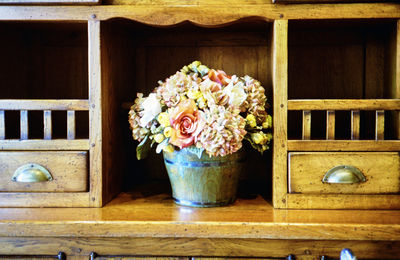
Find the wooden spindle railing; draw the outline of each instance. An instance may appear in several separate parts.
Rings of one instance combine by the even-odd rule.
[[[313,100],[287,100],[288,111],[303,111],[302,120],[302,140],[288,140],[288,150],[293,151],[355,151],[398,151],[400,148],[400,140],[385,140],[385,111],[397,111],[400,115],[400,99],[325,99]],[[349,111],[351,114],[351,140],[335,140],[335,111],[344,111]],[[326,111],[326,140],[311,140],[311,115],[312,111],[322,111]],[[361,119],[361,111],[375,111],[375,138],[372,140],[360,140]],[[400,130],[400,119],[394,122]]]
[[[80,100],[74,99],[66,100],[10,100],[0,99],[0,150],[51,150],[55,149],[76,150],[85,150],[89,149],[89,139],[76,139],[76,111],[89,111],[89,100]],[[66,139],[53,139],[52,126],[52,111],[67,111],[67,128]],[[5,115],[7,110],[12,111],[20,111],[20,139],[7,139],[6,132],[6,120]],[[43,139],[29,139],[29,111],[43,111]]]

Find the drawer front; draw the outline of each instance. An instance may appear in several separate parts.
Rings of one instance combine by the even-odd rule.
[[[78,151],[52,152],[0,152],[0,192],[78,192],[87,190],[88,168],[88,156],[87,152]],[[33,181],[31,176],[46,176],[48,174],[52,175],[49,181],[43,177],[41,181]]]
[[[394,194],[400,192],[400,166],[399,153],[395,152],[385,152],[381,153],[367,152],[293,152],[289,154],[289,193],[320,194]],[[325,183],[322,181],[327,172],[335,167],[342,168],[339,166],[351,166],[354,173],[358,169],[365,177],[365,181],[356,183]]]

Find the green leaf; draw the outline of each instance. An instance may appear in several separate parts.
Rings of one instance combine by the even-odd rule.
[[[150,150],[151,145],[151,141],[148,134],[139,144],[136,149],[136,151],[137,159],[139,160],[143,159],[147,157],[148,153]]]

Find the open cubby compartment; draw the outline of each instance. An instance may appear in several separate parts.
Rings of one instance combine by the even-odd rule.
[[[47,140],[58,139],[88,139],[89,132],[88,127],[88,42],[87,23],[23,22],[2,22],[0,24],[0,50],[2,58],[0,62],[0,80],[3,86],[0,96],[0,139],[6,140],[15,139],[43,139]]]
[[[89,135],[97,136],[89,133],[89,115],[95,108],[89,108],[90,101],[88,53],[89,49],[88,22],[64,22],[0,21],[0,80],[2,84],[2,90],[0,94],[0,171],[0,207],[81,207],[98,206],[102,205],[101,190],[93,184],[102,176],[98,172],[98,163],[91,158],[96,145],[94,140],[90,146]]]
[[[103,143],[107,156],[105,171],[113,171],[108,176],[122,176],[119,180],[125,180],[123,190],[132,190],[139,189],[138,185],[144,185],[160,181],[165,182],[164,191],[168,191],[167,177],[161,154],[156,154],[154,149],[147,159],[139,161],[136,158],[136,147],[138,143],[132,139],[128,121],[128,111],[138,92],[144,93],[146,97],[157,85],[159,80],[164,80],[186,65],[197,59],[211,68],[221,69],[230,75],[234,74],[243,76],[247,74],[259,80],[265,88],[269,103],[272,104],[272,64],[271,60],[272,42],[272,23],[256,20],[242,21],[229,25],[213,28],[208,28],[187,23],[164,27],[155,27],[124,19],[114,19],[101,23],[102,44],[103,106],[103,120],[108,123],[103,136]],[[248,158],[254,162],[249,163],[246,175],[257,178],[262,178],[263,190],[270,190],[270,170],[271,164],[270,153],[266,152],[263,156],[256,154]],[[159,192],[164,189],[155,188],[151,192]],[[247,176],[242,177],[247,180]]]
[[[274,207],[281,208],[308,209],[400,209],[400,200],[399,169],[400,165],[399,116],[400,105],[399,94],[399,58],[400,49],[399,24],[397,20],[376,19],[372,20],[358,20],[289,21],[288,26],[287,90],[283,89],[279,109],[275,103],[275,108],[283,117],[282,123],[276,120],[274,130],[279,131],[274,140],[274,189],[273,193]],[[350,178],[345,180],[341,176]]]
[[[398,140],[399,134],[398,110],[400,109],[398,79],[398,53],[399,39],[396,20],[357,20],[331,21],[297,21],[289,22],[288,45],[288,138],[295,140]]]

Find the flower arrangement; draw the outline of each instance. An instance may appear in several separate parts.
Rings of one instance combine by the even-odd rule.
[[[134,103],[129,112],[129,121],[133,138],[141,143],[137,146],[137,158],[141,159],[145,157],[152,146],[157,145],[156,149],[157,153],[162,151],[172,152],[176,149],[188,148],[200,157],[204,150],[209,156],[224,156],[238,151],[242,146],[242,141],[247,140],[257,150],[261,153],[268,149],[272,136],[270,130],[272,126],[272,117],[265,111],[268,106],[265,91],[260,82],[249,76],[239,77],[235,75],[230,76],[221,70],[210,69],[197,60],[163,81],[158,82],[159,86],[145,98],[142,93],[138,93]]]

